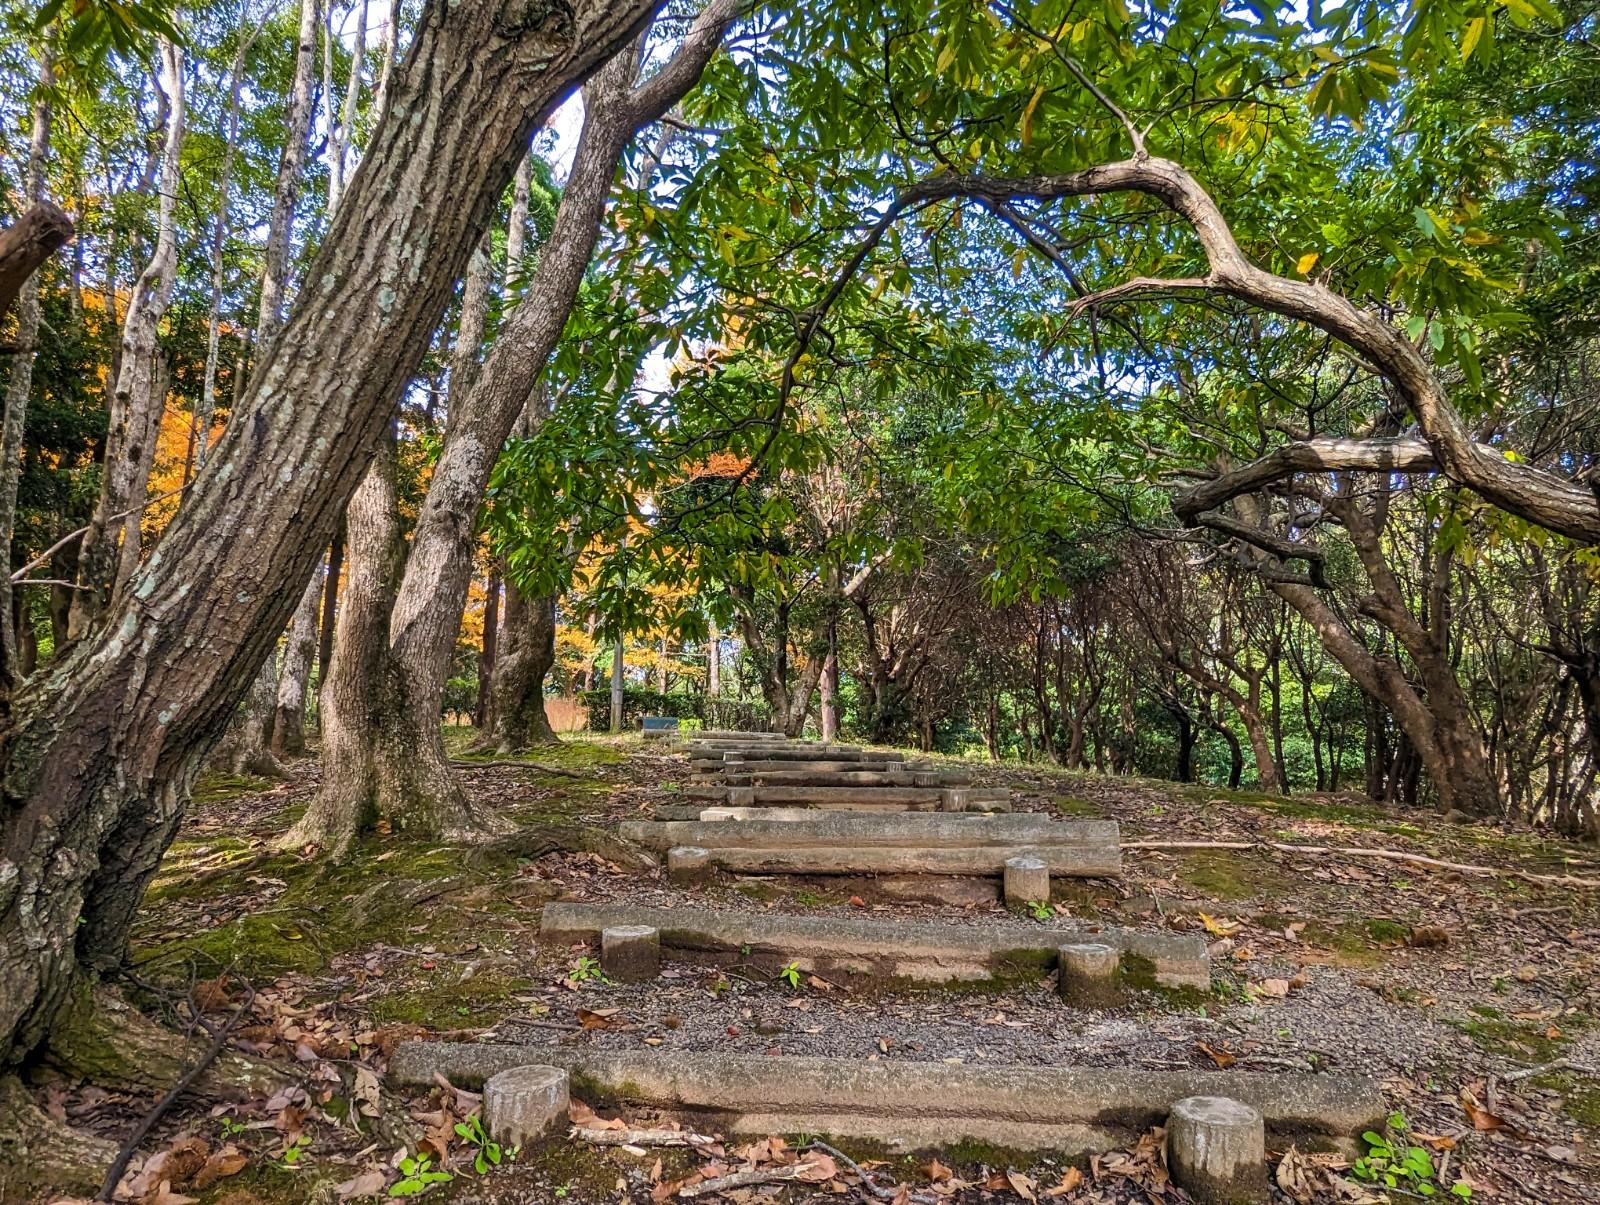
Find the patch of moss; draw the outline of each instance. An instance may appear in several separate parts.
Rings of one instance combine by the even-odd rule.
[[[1203,1006],[1215,998],[1211,993],[1192,987],[1176,987],[1161,983],[1157,978],[1155,964],[1150,959],[1125,950],[1120,955],[1116,975],[1117,983],[1125,990],[1157,995],[1169,1007],[1182,1010],[1192,1010]]]
[[[388,993],[373,1000],[369,1008],[374,1019],[384,1023],[403,1022],[439,1029],[486,1027],[501,1019],[513,993],[530,990],[534,985],[527,979],[493,970],[477,970],[465,980],[456,980],[453,968],[442,966],[432,982],[418,988]]]
[[[1060,815],[1072,817],[1091,817],[1098,818],[1103,814],[1101,808],[1091,802],[1070,796],[1060,795],[1054,798],[1052,803],[1055,810]]]
[[[1366,933],[1375,941],[1382,943],[1403,942],[1407,936],[1409,929],[1407,925],[1387,918],[1372,918],[1365,923]]]
[[[1233,901],[1248,899],[1258,896],[1272,897],[1289,886],[1281,871],[1259,857],[1237,851],[1221,850],[1199,850],[1184,853],[1178,875],[1189,887],[1214,899]]]
[[[268,789],[273,785],[269,780],[254,776],[207,772],[198,777],[191,792],[191,800],[198,804],[212,803],[248,794],[257,793]]]
[[[1560,1057],[1571,1041],[1568,1029],[1556,1028],[1561,1036],[1551,1037],[1547,1035],[1548,1026],[1508,1018],[1492,1019],[1481,1015],[1467,1018],[1447,1018],[1446,1022],[1466,1035],[1485,1051],[1518,1060],[1536,1063],[1548,1062]]]
[[[137,959],[138,964],[168,969],[192,962],[200,977],[212,977],[232,967],[246,977],[258,980],[291,973],[313,973],[326,969],[333,951],[321,936],[322,924],[299,910],[274,910],[241,915],[208,931],[169,941]]]

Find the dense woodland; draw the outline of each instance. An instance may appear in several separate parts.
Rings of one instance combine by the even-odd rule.
[[[3,849],[0,853],[0,1067],[21,1063],[53,1039],[78,983],[118,966],[142,895],[205,767],[269,777],[310,751],[322,765],[317,799],[281,842],[309,858],[357,859],[374,825],[423,839],[496,834],[503,820],[451,772],[444,720],[471,717],[477,747],[511,754],[552,739],[545,696],[606,690],[619,641],[629,683],[656,707],[879,742],[1283,794],[1338,790],[1431,812],[1600,839],[1600,17],[1589,0],[1284,6],[1069,0],[746,3],[261,0],[189,3],[10,5],[3,46],[4,453],[0,460]]]

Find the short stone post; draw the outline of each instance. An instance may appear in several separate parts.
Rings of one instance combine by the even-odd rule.
[[[519,1147],[539,1138],[567,1119],[569,1105],[569,1075],[564,1069],[544,1065],[525,1065],[506,1070],[489,1078],[484,1085],[483,1108],[486,1131],[493,1140],[506,1146]]]
[[[1119,1003],[1120,994],[1116,981],[1120,952],[1114,947],[1099,943],[1082,943],[1063,946],[1058,950],[1058,989],[1060,997],[1068,1004],[1081,1007],[1104,1007]]]
[[[1265,1155],[1264,1122],[1258,1110],[1230,1098],[1197,1096],[1180,1100],[1172,1106],[1166,1132],[1168,1168],[1173,1181],[1203,1205],[1255,1205],[1269,1200]]]
[[[610,978],[623,983],[638,983],[656,979],[660,972],[660,931],[654,927],[630,925],[603,928],[601,936],[601,966],[604,973]]]
[[[1006,907],[1019,912],[1029,903],[1037,901],[1048,902],[1050,898],[1049,864],[1042,858],[1030,855],[1018,855],[1007,859],[1004,864],[1003,881],[1003,894]]]
[[[703,848],[679,846],[668,850],[666,857],[666,869],[668,881],[678,885],[693,885],[705,883],[712,878],[714,869],[709,851]]]
[[[970,807],[969,792],[966,788],[943,788],[940,794],[940,809],[945,812],[959,813],[968,811]]]
[[[747,807],[755,805],[755,795],[754,788],[749,786],[732,786],[727,788],[727,805],[733,807]]]

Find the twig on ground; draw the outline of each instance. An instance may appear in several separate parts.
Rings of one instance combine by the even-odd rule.
[[[894,1190],[880,1187],[876,1185],[869,1174],[847,1155],[827,1143],[815,1140],[805,1145],[804,1150],[820,1150],[848,1168],[860,1179],[863,1189],[879,1200],[893,1200],[897,1194]]]
[[[743,1187],[788,1182],[801,1179],[812,1173],[812,1168],[802,1162],[791,1165],[766,1169],[757,1169],[735,1172],[681,1188],[678,1195],[683,1198],[694,1198]]]
[[[1513,869],[1453,862],[1398,850],[1308,845],[1268,841],[1156,841],[1122,842],[1123,850],[1268,850],[1305,856],[1369,858],[1450,871],[1481,877],[1508,877],[1548,885],[1588,888],[1600,888],[1600,880],[1568,875],[1548,875]]]
[[[695,1147],[715,1145],[720,1141],[717,1137],[681,1130],[659,1129],[610,1129],[573,1126],[569,1137],[595,1145],[606,1146],[624,1146]]]
[[[1501,1081],[1507,1083],[1515,1082],[1547,1072],[1558,1070],[1571,1070],[1582,1074],[1600,1076],[1600,1069],[1575,1062],[1569,1058],[1563,1057],[1542,1064],[1517,1070],[1497,1077]]]
[[[161,1118],[182,1094],[192,1086],[221,1053],[232,1030],[253,1004],[255,997],[254,986],[244,981],[245,996],[225,1023],[215,1033],[211,1044],[195,1063],[146,1114],[122,1147],[117,1157],[108,1170],[95,1201],[110,1202],[136,1150]]]

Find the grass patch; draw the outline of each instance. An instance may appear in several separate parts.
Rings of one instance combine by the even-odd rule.
[[[216,772],[206,772],[198,777],[191,792],[191,802],[198,804],[212,803],[271,789],[275,784],[265,778]]]
[[[442,959],[440,970],[424,985],[388,993],[371,1001],[370,1010],[374,1020],[383,1023],[408,1023],[438,1029],[487,1027],[502,1019],[514,993],[531,990],[535,985],[532,981],[495,970],[477,970],[464,980],[457,979],[453,968]]]
[[[1289,885],[1282,872],[1262,858],[1238,851],[1220,850],[1187,851],[1182,855],[1179,878],[1192,889],[1214,899],[1237,901],[1262,896],[1276,895]]]

